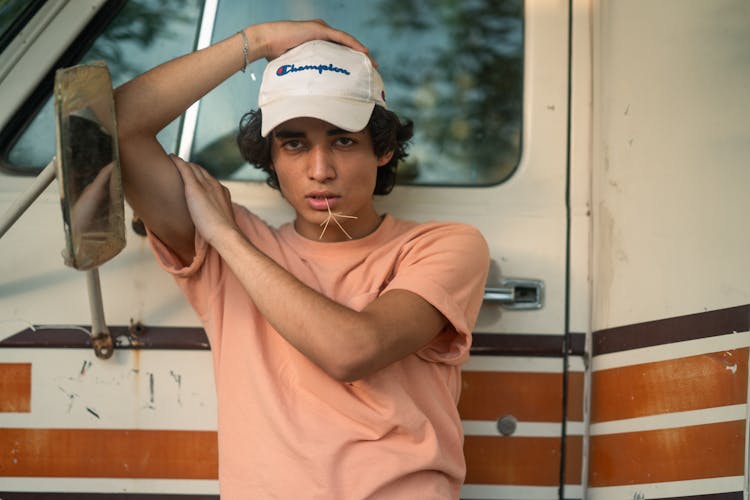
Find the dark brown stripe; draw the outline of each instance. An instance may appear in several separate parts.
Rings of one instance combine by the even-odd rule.
[[[512,415],[520,421],[541,422],[561,422],[562,410],[562,373],[531,373],[463,371],[462,376],[462,391],[458,409],[463,420],[496,420],[506,415]],[[583,421],[583,400],[584,374],[580,372],[569,372],[568,420]]]
[[[744,475],[745,420],[647,431],[591,436],[589,454],[590,460],[589,487],[600,487],[739,476]]]
[[[111,499],[120,500],[219,500],[219,495],[166,494],[145,494],[123,493],[66,493],[44,492],[0,492],[0,499],[5,500],[107,500]]]
[[[139,325],[129,326],[109,326],[110,332],[113,337],[117,349],[170,349],[203,350],[209,349],[209,344],[204,330],[199,327],[155,327]],[[20,332],[0,342],[0,347],[27,348],[92,348],[89,337],[85,332],[75,328],[51,328],[39,325]],[[90,325],[82,327],[90,331]]]
[[[560,478],[560,437],[514,437],[466,436],[464,447],[467,465],[466,484],[479,484],[538,486],[557,486]],[[566,468],[565,483],[573,485],[581,484],[582,460],[582,436],[569,436],[567,440],[566,453]]]
[[[524,334],[508,334],[474,333],[471,351],[471,355],[492,355],[525,356],[562,357],[564,353],[563,343],[564,335]],[[585,351],[585,333],[569,333],[568,355],[583,355]]]
[[[204,330],[199,327],[162,327],[135,325],[134,327],[126,326],[108,326],[118,348],[167,349],[209,349],[209,344]],[[519,334],[498,334],[474,333],[471,355],[502,355],[559,357],[563,355],[563,335]],[[0,347],[47,348],[91,348],[90,340],[87,334],[76,327],[64,328],[38,325],[33,328],[26,329],[0,342]],[[570,341],[569,355],[583,355],[585,345],[585,333],[571,333],[569,337]],[[89,325],[82,325],[83,328],[90,329]]]
[[[659,320],[601,330],[593,332],[593,355],[603,354],[672,343],[746,331],[750,330],[750,304],[735,307]]]
[[[10,412],[27,413],[31,411],[31,363],[0,363],[0,401],[0,413],[5,412]]]
[[[719,493],[687,496],[672,497],[655,499],[656,500],[743,500],[743,492],[739,492]]]
[[[216,431],[123,430],[113,429],[32,429],[0,428],[0,443],[9,443],[10,450],[0,454],[0,477],[144,478],[151,479],[216,479],[218,474],[218,456]]]
[[[748,348],[731,350],[596,371],[592,373],[591,422],[601,422],[676,412],[741,404],[745,404],[747,399],[748,363]]]

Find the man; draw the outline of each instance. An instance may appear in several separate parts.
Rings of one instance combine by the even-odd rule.
[[[219,408],[219,475],[222,498],[426,499],[456,498],[465,474],[461,425],[456,406],[460,389],[460,364],[466,359],[488,267],[487,245],[477,230],[461,224],[419,224],[376,213],[371,195],[390,191],[397,160],[403,157],[411,128],[385,109],[385,89],[364,47],[351,36],[317,22],[258,24],[206,49],[164,64],[118,88],[116,99],[126,197],[148,227],[152,246],[162,265],[171,272],[202,320],[212,346]],[[269,184],[277,187],[295,212],[294,222],[273,229],[245,209],[232,204],[227,190],[199,166],[165,154],[155,138],[156,133],[196,100],[246,64],[263,56],[271,60],[264,74],[259,100],[260,111],[247,114],[238,140],[245,157],[270,174]]]

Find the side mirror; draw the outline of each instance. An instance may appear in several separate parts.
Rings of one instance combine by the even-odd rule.
[[[124,201],[117,145],[117,136],[111,78],[105,63],[94,63],[57,70],[54,87],[57,143],[57,176],[60,192],[66,243],[64,254],[65,264],[80,270],[89,270],[99,266],[119,253],[125,246]]]
[[[92,323],[91,342],[98,358],[107,359],[113,355],[113,342],[104,318],[98,267],[119,253],[125,247],[124,200],[117,145],[117,136],[111,78],[106,63],[93,63],[57,70],[54,89],[57,149],[57,155],[37,177],[29,188],[0,218],[0,238],[13,225],[57,175],[67,244],[63,253],[65,264],[86,272]]]

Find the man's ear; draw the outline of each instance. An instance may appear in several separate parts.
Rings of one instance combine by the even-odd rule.
[[[381,167],[385,165],[392,159],[394,152],[392,150],[388,152],[379,157],[378,156],[377,163],[378,167]]]

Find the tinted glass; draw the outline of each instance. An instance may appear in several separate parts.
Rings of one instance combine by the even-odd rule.
[[[160,63],[193,50],[203,1],[198,0],[130,0],[84,56],[80,62],[102,60],[107,62],[115,87]],[[47,164],[55,153],[54,117],[51,96],[10,150],[5,161],[16,167],[40,168]],[[175,151],[179,124],[176,120],[159,134],[159,140],[168,151]]]
[[[213,41],[228,37],[248,24],[269,20],[322,18],[335,27],[351,32],[368,46],[378,63],[388,91],[388,107],[415,122],[415,134],[409,158],[400,168],[399,184],[486,185],[501,182],[512,174],[520,155],[523,59],[523,0],[375,0],[364,2],[282,0],[274,1],[222,0],[219,5]],[[202,100],[192,157],[219,177],[242,180],[263,179],[263,175],[242,160],[234,142],[240,116],[257,105],[257,95],[265,61],[252,63],[245,74],[239,73]]]

